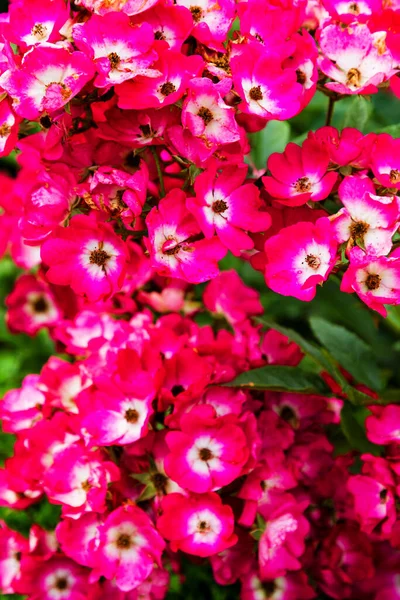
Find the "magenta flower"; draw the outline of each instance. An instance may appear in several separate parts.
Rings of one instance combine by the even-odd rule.
[[[245,231],[255,232],[264,231],[269,228],[271,221],[270,215],[266,212],[261,211],[262,205],[258,189],[252,182],[242,185],[246,177],[247,167],[229,167],[218,173],[215,167],[211,167],[196,178],[195,185],[196,198],[188,198],[187,205],[189,210],[194,215],[207,239],[212,238],[215,232],[223,245],[237,255],[242,250],[250,249],[254,247],[253,241]]]
[[[370,255],[365,254],[360,248],[354,248],[349,252],[350,262],[350,266],[344,274],[341,285],[341,290],[347,293],[351,293],[355,292],[368,307],[375,310],[383,316],[387,314],[384,304],[398,304],[400,301],[400,257],[393,255],[389,257]]]
[[[348,242],[348,246],[359,245],[365,249],[366,253],[378,256],[388,254],[392,247],[392,238],[399,225],[400,212],[398,199],[394,196],[378,196],[370,179],[366,177],[351,176],[344,179],[339,187],[339,197],[344,206],[331,218],[336,234],[339,243]]]
[[[180,418],[181,430],[169,432],[165,438],[170,450],[165,461],[165,469],[167,474],[183,488],[196,493],[203,493],[221,488],[240,476],[242,469],[248,458],[247,440],[243,430],[239,427],[239,423],[233,416],[216,417],[214,409],[206,405],[201,407],[193,408],[191,412]]]
[[[203,297],[204,304],[207,309],[211,311],[222,315],[233,325],[244,320],[249,317],[263,313],[263,308],[260,301],[259,293],[255,290],[245,285],[235,270],[232,270],[222,272],[208,284],[204,292]]]
[[[266,506],[263,512],[267,518],[266,527],[260,539],[259,552],[260,578],[268,580],[283,576],[287,570],[297,570],[301,568],[301,564],[298,560],[305,550],[305,538],[309,531],[309,524],[303,514],[308,502],[297,503],[292,495],[288,494],[273,508]]]
[[[119,290],[125,276],[126,262],[128,257],[126,246],[119,237],[115,235],[110,225],[83,215],[77,215],[71,219],[69,227],[65,228],[60,227],[54,232],[53,237],[45,241],[41,249],[41,254],[43,262],[50,267],[45,276],[49,281],[58,285],[70,285],[77,294],[85,295],[92,302],[102,298],[107,298]]]
[[[316,293],[316,286],[326,280],[336,263],[337,255],[337,243],[334,236],[334,229],[327,218],[320,218],[315,224],[308,222],[303,222],[281,229],[280,233],[268,239],[265,244],[266,263],[265,270],[265,276],[267,284],[272,290],[286,296],[291,296],[308,301],[313,299]]]
[[[199,239],[200,230],[194,218],[187,212],[185,194],[181,191],[176,189],[171,191],[165,198],[161,200],[157,208],[153,208],[146,219],[149,233],[149,239],[148,244],[152,263],[159,273],[165,276],[171,276],[194,283],[199,283],[214,278],[218,273],[217,261],[223,258],[226,251],[216,236],[209,239]]]
[[[230,61],[234,86],[242,101],[239,106],[243,112],[257,116],[267,120],[273,119],[284,120],[294,116],[300,109],[300,98],[303,88],[297,81],[295,69],[283,69],[276,55],[267,51],[260,43],[250,43],[240,47]]]
[[[400,189],[400,139],[393,139],[389,134],[381,134],[376,137],[371,154],[371,167],[375,176],[382,185],[388,188]]]
[[[94,83],[99,88],[122,83],[137,76],[156,77],[161,73],[157,70],[150,67],[158,57],[157,53],[152,49],[154,38],[152,28],[145,22],[132,28],[129,17],[123,13],[113,12],[103,16],[93,15],[91,19],[82,24],[74,24],[72,32],[74,41],[78,48],[93,60],[98,73]]]
[[[237,537],[234,533],[234,519],[232,509],[227,505],[223,505],[220,497],[214,493],[198,495],[191,495],[187,497],[176,493],[165,496],[162,502],[162,513],[157,522],[157,527],[163,537],[168,540],[173,551],[181,550],[189,554],[202,557],[210,556],[222,552],[236,543]]]
[[[293,207],[302,205],[310,200],[317,201],[325,199],[331,192],[337,180],[338,174],[334,172],[327,172],[330,160],[329,153],[321,144],[308,138],[301,147],[293,143],[289,143],[283,153],[273,153],[268,160],[268,169],[272,175],[261,178],[268,193],[283,204]]]
[[[153,571],[155,564],[161,567],[161,555],[165,547],[165,543],[153,525],[146,513],[136,506],[128,504],[111,512],[100,529],[100,535],[99,546],[94,558],[94,572],[97,577],[103,576],[109,579],[115,579],[117,586],[121,591],[128,592],[136,588],[146,580]]]
[[[239,128],[235,118],[235,112],[234,108],[227,105],[224,101],[219,90],[221,86],[214,84],[209,79],[200,77],[192,80],[189,85],[189,92],[183,104],[182,111],[182,122],[183,126],[188,128],[194,136],[202,138],[208,144],[212,145],[227,144],[238,141],[240,138]],[[223,94],[223,87],[221,91]]]
[[[54,46],[39,46],[26,54],[20,65],[13,65],[4,73],[0,77],[0,86],[6,90],[13,100],[13,108],[19,116],[29,119],[35,119],[45,112],[53,112],[63,107],[78,94],[86,83],[92,78],[94,71],[91,61],[81,52],[69,52],[63,48]]]
[[[376,93],[378,85],[391,77],[394,72],[395,62],[391,54],[387,48],[385,38],[387,33],[380,31],[372,33],[366,24],[353,24],[349,27],[343,27],[338,24],[329,24],[321,30],[319,41],[321,49],[323,53],[319,61],[319,66],[324,73],[334,81],[324,85],[330,89],[342,94],[361,94]]]

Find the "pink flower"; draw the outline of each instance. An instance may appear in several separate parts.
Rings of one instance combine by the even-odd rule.
[[[170,48],[180,52],[183,42],[188,38],[193,27],[193,20],[190,12],[183,6],[179,6],[176,4],[163,4],[159,3],[146,12],[145,22],[151,26],[153,30],[155,39],[167,42]],[[131,19],[132,23],[143,23],[143,16],[137,16]]]
[[[221,488],[240,476],[242,469],[248,458],[247,439],[236,418],[230,415],[225,417],[216,417],[214,409],[209,406],[205,405],[200,407],[193,408],[191,412],[182,416],[180,420],[181,431],[170,431],[165,438],[170,450],[165,461],[165,469],[167,474],[182,487],[192,492],[203,493]]]
[[[234,86],[242,101],[239,107],[243,112],[261,117],[266,120],[275,119],[284,120],[294,116],[300,109],[300,103],[299,98],[303,89],[297,81],[295,69],[283,69],[276,55],[267,51],[261,44],[254,42],[240,47],[238,53],[233,56],[230,62]]]
[[[168,49],[162,41],[155,46],[159,57],[153,66],[161,75],[149,77],[140,76],[131,81],[125,82],[116,86],[115,91],[118,97],[118,107],[125,109],[145,109],[173,104],[181,98],[187,89],[190,79],[199,75],[203,66],[203,62],[200,56],[186,56],[173,50]]]
[[[79,0],[77,5],[82,5],[90,11],[102,15],[112,12],[119,11],[126,13],[128,15],[135,15],[149,9],[158,2],[155,0]]]
[[[213,84],[210,79],[197,77],[189,83],[189,92],[183,104],[182,111],[182,124],[190,130],[194,136],[202,138],[206,143],[212,145],[227,144],[240,140],[239,128],[235,118],[235,112],[234,108],[227,105],[224,101],[219,90],[220,86]]]
[[[10,529],[2,522],[0,522],[0,588],[4,594],[11,594],[15,592],[14,582],[20,577],[21,567],[20,561],[22,553],[28,552],[28,541],[19,533]]]
[[[192,283],[199,283],[214,278],[218,273],[217,261],[225,255],[226,251],[218,239],[214,237],[206,240],[202,239],[198,240],[199,228],[195,220],[187,211],[185,194],[180,190],[174,189],[159,203],[158,207],[153,208],[146,219],[149,235],[148,245],[153,266],[160,274],[186,280]]]
[[[125,276],[126,262],[128,257],[126,246],[114,232],[111,226],[84,215],[77,215],[72,218],[68,228],[59,227],[54,233],[53,237],[45,241],[41,249],[42,261],[49,266],[46,276],[49,281],[58,285],[70,285],[77,294],[84,295],[93,302],[102,298],[107,298],[119,290]]]
[[[202,43],[212,48],[222,49],[222,43],[225,39],[230,28],[235,15],[235,4],[234,0],[222,0],[217,4],[212,0],[195,0],[195,5],[192,0],[177,0],[177,5],[186,7],[190,10],[193,20],[193,26],[192,35]]]
[[[291,495],[287,493],[287,500],[280,502],[271,510],[267,505],[262,513],[266,513],[266,527],[260,539],[259,546],[259,562],[261,579],[268,580],[283,576],[287,570],[297,570],[301,568],[301,564],[298,559],[303,553],[305,549],[305,538],[309,530],[309,523],[302,513],[307,506],[307,502],[297,503]]]
[[[132,443],[145,436],[148,431],[149,419],[153,411],[151,405],[155,392],[150,375],[144,372],[135,374],[135,369],[133,369],[131,382],[118,385],[106,379],[103,382],[99,381],[99,390],[80,397],[81,412],[86,415],[83,420],[82,425],[83,430],[88,432],[93,446],[123,445]]]
[[[331,162],[338,165],[343,166],[354,164],[358,165],[360,160],[364,163],[364,161],[369,162],[369,153],[366,147],[366,141],[370,138],[373,144],[374,139],[369,136],[364,136],[358,129],[347,127],[340,132],[332,126],[325,126],[314,132],[309,132],[308,138],[325,147],[329,154]]]
[[[371,534],[380,525],[381,535],[386,538],[389,535],[396,520],[396,514],[394,494],[394,490],[389,489],[373,476],[371,477],[364,475],[356,475],[348,479],[347,487],[353,497],[355,514],[361,526],[361,531]]]
[[[204,305],[208,310],[222,315],[233,325],[236,323],[244,320],[251,316],[262,314],[264,310],[260,301],[259,293],[251,288],[246,286],[235,270],[222,271],[213,281],[209,283],[205,289],[203,296]]]
[[[351,293],[355,292],[367,306],[381,314],[382,316],[386,316],[387,312],[383,305],[387,304],[391,305],[400,303],[400,257],[377,257],[373,255],[367,255],[359,248],[354,248],[349,252],[350,262],[349,267],[344,274],[341,285],[341,290],[347,293]]]
[[[18,591],[29,595],[29,600],[86,600],[89,587],[89,583],[88,579],[89,571],[78,565],[71,560],[62,556],[55,556],[47,561],[28,558],[25,569],[24,578],[19,587]]]
[[[350,23],[354,21],[364,22],[369,18],[380,13],[382,9],[382,4],[380,0],[364,0],[353,2],[350,0],[324,0],[323,4],[330,14],[335,20],[339,20],[344,23]]]
[[[10,5],[9,9],[10,29],[7,35],[11,41],[24,48],[46,43],[53,43],[57,41],[61,38],[59,31],[66,22],[69,17],[69,11],[62,0],[46,0],[42,1],[34,0],[27,0],[22,4],[17,2]]]
[[[38,46],[25,55],[20,67],[14,65],[0,77],[0,86],[6,90],[13,100],[13,107],[19,116],[29,119],[37,119],[44,111],[53,112],[63,107],[75,96],[80,92],[83,87],[93,76],[93,67],[91,61],[81,52],[69,52],[63,48],[52,46]]]
[[[162,501],[162,513],[157,522],[157,527],[163,537],[170,541],[171,549],[175,552],[179,550],[196,556],[205,557],[219,553],[234,545],[238,539],[234,532],[234,519],[232,509],[227,505],[223,505],[220,497],[216,493],[211,493],[186,497],[180,494],[174,493],[164,497]]]
[[[332,223],[336,232],[336,236],[339,243],[348,242],[349,247],[358,244],[364,248],[367,254],[379,255],[387,255],[392,247],[392,237],[398,227],[400,214],[398,199],[394,196],[377,196],[373,185],[370,179],[366,177],[351,176],[344,179],[339,187],[339,197],[345,207],[331,217]]]
[[[293,143],[288,144],[283,154],[273,153],[268,160],[268,169],[272,175],[261,178],[268,193],[283,204],[290,206],[301,206],[310,200],[317,201],[325,199],[331,192],[338,178],[338,174],[334,172],[327,172],[330,159],[328,151],[319,143],[308,138],[300,147]]]
[[[104,455],[99,451],[88,452],[81,444],[73,444],[56,453],[53,464],[44,472],[44,488],[50,500],[54,503],[63,505],[66,515],[74,515],[78,516],[82,513],[90,511],[101,512],[105,511],[105,501],[108,484],[119,478],[119,470],[114,463],[104,460]]]
[[[139,168],[133,175],[124,171],[104,166],[97,169],[90,181],[89,192],[83,193],[88,202],[93,202],[97,208],[105,212],[114,218],[120,217],[127,228],[131,228],[135,222],[135,218],[141,214],[146,197],[149,175],[147,167],[143,160]]]
[[[229,167],[218,173],[215,167],[211,167],[196,178],[195,186],[196,198],[188,198],[187,205],[189,210],[194,215],[206,238],[212,238],[215,232],[223,244],[236,255],[242,250],[254,248],[254,242],[245,231],[257,232],[266,230],[270,225],[271,219],[269,214],[260,210],[262,206],[258,188],[253,184],[249,183],[242,185],[246,177],[247,167]]]
[[[269,364],[273,364],[295,366],[300,362],[303,356],[303,353],[299,346],[288,338],[276,330],[271,329],[266,332],[261,347],[263,353],[266,357]]]
[[[25,274],[18,278],[13,291],[6,299],[6,305],[8,309],[6,317],[8,327],[14,332],[23,332],[29,335],[35,335],[41,328],[55,326],[62,317],[61,311],[49,286],[32,275]]]
[[[3,98],[0,102],[0,157],[8,155],[15,147],[18,139],[18,134],[20,119],[16,116],[11,107],[11,101],[7,98]]]
[[[268,599],[277,600],[310,600],[316,597],[316,593],[309,583],[307,576],[304,572],[288,573],[284,576],[271,581],[262,581],[256,569],[253,569],[249,574],[245,574],[242,578],[241,600],[270,600]]]
[[[147,77],[156,77],[160,74],[158,70],[150,68],[159,55],[152,49],[154,38],[153,31],[146,22],[133,27],[128,16],[122,12],[112,12],[104,16],[93,15],[87,22],[74,25],[72,31],[74,41],[79,49],[94,61],[98,74],[93,84],[100,88],[123,83],[125,81],[141,75]]]
[[[98,514],[91,512],[82,515],[78,518],[64,518],[58,525],[56,529],[57,540],[66,556],[72,559],[79,564],[88,567],[93,567],[95,562],[95,556],[99,543],[99,529],[102,523],[101,519]]]
[[[372,34],[367,25],[354,23],[349,27],[343,27],[338,24],[329,24],[321,30],[319,42],[323,54],[319,61],[320,70],[335,81],[325,84],[327,88],[343,94],[361,94],[376,93],[378,85],[392,76],[395,64],[391,54],[387,49],[385,38],[386,32],[379,31]]]
[[[368,439],[377,444],[389,444],[393,442],[398,443],[400,442],[400,407],[396,405],[390,405],[386,406],[375,406],[371,407],[373,414],[367,417],[365,424]]]
[[[336,263],[337,242],[335,241],[333,228],[327,218],[320,218],[315,224],[308,222],[302,222],[282,229],[280,233],[268,239],[265,244],[266,261],[265,276],[267,284],[272,290],[283,295],[293,296],[299,299],[308,301],[313,299],[316,293],[316,286],[326,280]]]
[[[98,549],[96,553],[94,570],[97,577],[103,576],[109,579],[115,579],[118,588],[125,592],[135,589],[147,579],[152,572],[155,565],[161,566],[161,556],[166,544],[154,527],[149,517],[141,509],[133,505],[129,504],[115,510],[109,514],[100,530],[100,537]]]
[[[35,175],[34,184],[30,192],[24,200],[24,213],[19,222],[19,228],[24,239],[29,244],[35,245],[40,244],[59,226],[65,222],[76,199],[76,179],[67,166],[62,164],[53,164],[51,174],[46,171],[42,171]]]
[[[375,176],[382,185],[388,188],[400,189],[400,139],[394,139],[388,134],[379,134],[376,138],[371,154],[371,167]]]
[[[0,404],[1,417],[3,430],[7,432],[16,432],[31,428],[35,423],[43,418],[42,409],[46,399],[45,395],[38,388],[39,375],[29,375],[24,378],[20,389],[10,389],[4,396]]]

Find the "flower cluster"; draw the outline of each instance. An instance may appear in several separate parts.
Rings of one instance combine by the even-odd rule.
[[[158,290],[137,293],[137,306],[128,320],[112,318],[124,309],[122,299],[109,304],[76,305],[74,309],[59,302],[59,287],[23,274],[13,294],[21,299],[27,286],[33,288],[31,304],[51,305],[50,335],[74,362],[52,356],[39,374],[27,376],[21,388],[7,392],[0,406],[4,430],[17,436],[13,455],[0,472],[0,504],[21,511],[45,498],[62,509],[55,533],[33,526],[29,541],[5,525],[1,525],[0,588],[6,593],[25,593],[30,600],[162,599],[166,593],[171,572],[180,574],[182,555],[208,561],[218,585],[240,582],[242,600],[268,599],[299,600],[315,599],[318,589],[335,599],[380,600],[399,598],[397,575],[400,558],[398,493],[400,484],[398,456],[400,411],[396,406],[374,407],[366,423],[369,440],[387,449],[384,455],[335,455],[327,432],[339,426],[345,393],[333,386],[331,397],[281,392],[257,392],[225,386],[239,373],[265,365],[295,366],[304,358],[300,348],[276,330],[263,331],[252,319],[263,311],[257,293],[243,283],[235,271],[225,271],[205,287],[203,301],[208,310],[228,322],[231,330],[198,325],[194,318],[196,309],[188,286],[182,287],[176,280]],[[142,284],[151,275],[151,261],[135,248]],[[28,323],[31,330],[43,325],[42,317],[28,321],[22,303],[13,310],[25,315],[13,323]],[[362,462],[360,474],[352,474],[356,459]],[[167,313],[154,320],[150,308]]]
[[[240,584],[242,600],[308,600],[322,593],[337,600],[392,600],[399,598],[400,524],[400,411],[396,406],[372,407],[366,422],[370,446],[379,445],[377,455],[352,452],[336,455],[332,442],[347,396],[327,375],[326,395],[234,388],[231,383],[239,375],[262,366],[296,367],[303,359],[303,349],[274,328],[264,331],[254,318],[264,312],[259,295],[232,270],[220,271],[219,261],[229,252],[263,273],[267,286],[275,292],[309,302],[329,276],[340,278],[342,293],[355,293],[370,308],[385,316],[385,305],[400,305],[400,141],[386,133],[365,135],[351,127],[339,132],[329,125],[309,134],[301,146],[291,142],[282,153],[272,153],[262,173],[251,163],[251,134],[299,114],[319,89],[333,104],[347,95],[375,93],[387,86],[400,96],[400,6],[397,2],[325,0],[195,0],[12,0],[9,13],[0,20],[0,157],[14,151],[19,165],[15,178],[1,173],[0,256],[7,252],[22,270],[7,301],[7,325],[12,332],[32,335],[45,328],[63,358],[53,355],[38,374],[26,376],[20,388],[8,391],[0,404],[2,429],[16,437],[14,454],[0,471],[0,505],[21,511],[43,501],[60,507],[60,519],[54,533],[33,525],[28,539],[0,524],[0,591],[25,595],[31,600],[161,600],[167,593],[171,573],[181,577],[185,559],[209,565],[218,585]]]

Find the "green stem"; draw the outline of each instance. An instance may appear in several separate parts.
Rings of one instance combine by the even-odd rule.
[[[152,147],[151,145],[150,149],[153,155],[156,164],[157,172],[159,180],[160,188],[160,196],[162,199],[165,195],[165,189],[163,175],[160,160],[156,150],[153,145]]]
[[[335,97],[329,96],[328,110],[327,112],[326,121],[325,125],[328,126],[330,125],[332,120],[334,110],[334,106],[336,101]]]

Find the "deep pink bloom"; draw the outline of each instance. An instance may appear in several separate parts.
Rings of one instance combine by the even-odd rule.
[[[152,48],[154,40],[153,30],[146,22],[133,27],[128,16],[122,12],[112,12],[104,16],[93,15],[87,22],[75,24],[72,31],[74,41],[79,49],[93,60],[98,73],[94,83],[99,88],[122,83],[140,75],[147,77],[155,77],[160,74],[158,70],[150,67],[159,56]]]
[[[294,116],[300,109],[300,97],[304,88],[297,82],[295,69],[283,69],[276,55],[267,51],[261,44],[254,42],[241,46],[230,62],[234,86],[242,101],[239,107],[245,113],[256,115],[266,120],[275,119],[284,120]]]
[[[354,503],[354,508],[357,519],[361,526],[361,530],[370,534],[380,526],[380,532],[384,537],[388,537],[396,520],[396,513],[394,491],[394,486],[390,490],[378,480],[377,481],[376,476],[357,475],[350,477],[347,483],[347,487],[353,497]]]
[[[389,444],[393,442],[400,443],[400,406],[394,405],[382,406],[377,406],[371,407],[373,414],[367,417],[365,424],[368,438],[375,444]]]
[[[217,4],[212,0],[196,0],[195,6],[192,0],[177,0],[177,5],[186,7],[190,10],[193,20],[193,26],[192,35],[202,43],[212,48],[223,49],[222,43],[225,39],[230,28],[235,15],[235,4],[234,0],[222,0]]]
[[[46,43],[53,43],[61,39],[60,30],[69,17],[69,11],[63,0],[24,0],[23,4],[18,2],[10,4],[9,13],[10,27],[7,36],[11,41],[24,48]]]
[[[360,248],[354,248],[349,252],[350,262],[349,267],[344,274],[341,285],[341,290],[347,293],[351,293],[356,292],[363,302],[372,309],[377,311],[384,317],[387,313],[384,304],[394,305],[400,303],[400,257],[393,256],[389,257],[370,255],[365,254]]]
[[[297,570],[301,568],[301,564],[298,560],[305,550],[305,538],[309,530],[309,524],[303,514],[308,502],[297,503],[291,495],[287,494],[277,506],[271,509],[266,505],[261,512],[266,517],[266,526],[259,543],[259,561],[261,578],[269,580],[284,575],[287,570]]]
[[[161,555],[165,547],[165,543],[153,525],[146,513],[136,506],[128,504],[115,510],[109,514],[101,528],[99,544],[94,560],[95,564],[94,570],[97,577],[102,576],[111,579],[115,578],[117,586],[121,591],[128,592],[136,588],[146,580],[152,572],[155,565],[161,566]]]
[[[334,172],[327,172],[330,159],[328,151],[319,143],[308,138],[301,147],[293,143],[288,144],[283,154],[273,153],[268,160],[268,168],[272,175],[261,178],[269,194],[284,204],[290,206],[301,206],[310,200],[317,201],[325,199],[331,192],[338,178],[338,174]]]
[[[189,84],[189,91],[182,108],[182,122],[183,126],[188,128],[194,136],[202,138],[207,144],[212,145],[227,144],[238,141],[240,138],[239,128],[235,118],[235,112],[234,108],[227,105],[224,101],[219,90],[220,86],[212,83],[210,79],[201,77],[192,80]]]
[[[170,541],[170,546],[173,551],[181,550],[189,554],[205,557],[219,553],[234,545],[238,539],[234,532],[234,519],[232,509],[227,505],[223,505],[221,498],[215,493],[185,496],[174,493],[165,496],[162,502],[162,513],[157,522],[157,527],[164,538]]]
[[[93,567],[95,563],[95,557],[99,542],[100,536],[99,531],[102,521],[98,514],[90,512],[82,515],[78,518],[64,518],[57,526],[56,530],[57,540],[66,556],[72,559],[79,564],[88,567]]]
[[[105,460],[105,456],[99,451],[88,452],[81,444],[74,444],[56,453],[53,464],[44,472],[44,490],[53,503],[61,504],[65,509],[65,514],[78,516],[82,513],[90,511],[101,512],[105,511],[105,501],[108,483],[119,478],[119,469],[114,463]]]
[[[251,316],[262,314],[264,309],[261,304],[259,294],[256,290],[246,286],[236,271],[231,270],[222,272],[206,286],[203,296],[204,306],[212,312],[223,315],[232,325],[242,321]]]
[[[313,299],[316,293],[316,286],[326,280],[336,263],[337,242],[334,237],[334,229],[327,218],[321,218],[314,224],[307,222],[302,222],[282,229],[280,233],[268,239],[265,245],[266,260],[265,276],[268,287],[283,295],[291,296],[308,301]]]
[[[270,226],[271,220],[269,213],[259,210],[263,207],[258,188],[253,183],[244,183],[248,167],[236,167],[227,167],[218,173],[216,167],[211,167],[197,177],[194,186],[197,197],[188,199],[187,205],[199,224],[206,238],[212,238],[215,232],[223,244],[236,255],[242,250],[253,248],[254,243],[246,231],[254,232],[265,231]]]
[[[348,27],[343,27],[338,24],[329,24],[321,30],[319,41],[322,52],[319,62],[320,70],[335,81],[325,84],[327,88],[342,94],[365,94],[378,92],[377,85],[390,78],[394,72],[395,63],[391,54],[387,48],[385,40],[386,32],[379,31],[372,34],[367,25],[354,23]]]
[[[153,30],[155,39],[159,39],[167,42],[170,48],[180,52],[183,42],[188,38],[193,27],[193,21],[191,13],[187,10],[185,6],[178,6],[178,4],[168,4],[158,3],[146,12],[145,19],[146,24],[149,24]],[[143,17],[140,15],[131,19],[131,22],[138,23],[143,23]]]
[[[63,316],[50,288],[46,283],[39,280],[33,275],[24,274],[17,280],[13,291],[6,299],[7,313],[6,318],[8,327],[14,332],[21,332],[31,335],[35,335],[41,328],[55,326]]]
[[[339,187],[339,197],[345,207],[332,216],[332,222],[336,232],[338,243],[348,242],[349,248],[357,244],[364,248],[367,254],[379,255],[387,255],[392,247],[392,237],[398,227],[400,214],[398,199],[394,196],[377,196],[373,185],[370,179],[366,177],[349,176],[345,178]]]
[[[45,112],[53,112],[63,107],[78,94],[86,83],[92,78],[94,70],[91,61],[81,52],[69,52],[63,48],[54,46],[38,46],[25,55],[20,67],[14,65],[7,71],[0,76],[0,86],[6,90],[13,100],[13,108],[19,116],[29,119],[35,119]]]
[[[190,80],[200,74],[203,66],[203,62],[200,56],[186,56],[174,50],[168,49],[163,42],[158,42],[156,49],[159,57],[152,67],[162,74],[150,77],[138,76],[132,81],[128,81],[114,87],[118,97],[118,106],[123,109],[145,109],[170,105],[179,100],[185,93]]]
[[[171,276],[194,283],[204,282],[215,277],[218,273],[217,261],[225,256],[226,250],[215,236],[210,239],[201,239],[197,241],[200,232],[198,224],[192,215],[188,214],[186,207],[186,195],[180,190],[174,189],[159,203],[158,207],[153,208],[146,219],[149,233],[149,240],[148,244],[152,263],[159,273],[165,276]]]
[[[10,529],[2,522],[0,522],[0,588],[4,594],[11,594],[15,592],[15,580],[18,580],[21,570],[20,558],[22,554],[28,552],[28,541],[19,533]]]
[[[400,189],[400,139],[394,139],[388,134],[379,134],[376,138],[371,154],[371,167],[375,176],[382,185],[388,188]]]
[[[241,475],[242,469],[248,458],[247,439],[236,418],[232,414],[225,417],[216,417],[214,409],[210,406],[205,405],[194,408],[180,419],[181,431],[170,431],[165,438],[170,450],[165,461],[165,469],[167,474],[182,487],[193,492],[202,493],[218,489],[228,484]]]
[[[8,155],[15,147],[18,139],[18,133],[20,122],[20,118],[16,116],[11,107],[11,101],[7,98],[3,98],[0,102],[0,157]]]
[[[126,263],[128,257],[126,247],[122,240],[116,235],[110,225],[83,215],[77,215],[71,219],[69,226],[65,228],[59,227],[51,238],[44,243],[41,249],[42,261],[49,266],[46,276],[49,281],[58,285],[70,285],[77,294],[85,295],[91,302],[110,296],[119,290],[125,275]]]
[[[79,402],[82,414],[86,414],[82,423],[82,429],[88,433],[93,446],[123,445],[128,444],[136,441],[147,434],[150,416],[153,412],[151,404],[155,394],[155,390],[150,374],[143,372],[136,372],[133,366],[130,382],[118,385],[107,379],[98,382],[99,390],[81,396]]]
[[[29,595],[29,600],[86,600],[90,582],[88,581],[89,571],[63,556],[55,556],[47,561],[34,559],[29,557],[24,566],[24,577],[18,587],[18,591]]]
[[[149,9],[156,4],[158,0],[78,0],[77,4],[83,6],[93,13],[103,15],[110,13],[110,12],[121,11],[129,15],[135,15],[143,12]]]

